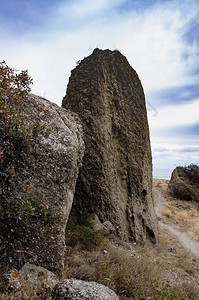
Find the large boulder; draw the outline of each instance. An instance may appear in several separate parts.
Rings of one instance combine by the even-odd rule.
[[[148,239],[155,244],[158,238],[158,230],[152,195],[152,164],[148,125],[144,92],[138,76],[125,57],[118,51],[103,50],[95,49],[93,53],[82,61],[72,72],[69,82],[66,95],[63,100],[62,106],[78,114],[83,125],[85,141],[85,154],[81,171],[78,178],[72,212],[79,217],[87,217],[93,213],[97,215],[101,223],[108,221],[114,226],[116,234],[123,239],[144,243]]]
[[[119,300],[118,296],[116,295],[114,291],[103,285],[95,282],[86,282],[81,280],[69,279],[65,279],[64,281],[60,282],[55,286],[52,294],[53,296],[53,300]]]
[[[191,165],[187,167],[177,167],[173,170],[170,181],[169,180],[168,190],[169,194],[174,197],[178,199],[183,200],[194,201],[199,202],[199,167],[195,165]],[[198,176],[193,176],[196,175]]]
[[[82,128],[77,117],[47,100],[30,94],[18,102],[0,95],[1,104],[3,108],[0,117],[0,131],[1,135],[0,154],[0,165],[1,169],[0,176],[0,195],[1,199],[0,208],[0,244],[1,272],[4,268],[13,267],[19,269],[26,261],[33,262],[60,275],[63,269],[65,252],[65,228],[72,205],[76,182],[84,151],[84,143],[82,137]]]

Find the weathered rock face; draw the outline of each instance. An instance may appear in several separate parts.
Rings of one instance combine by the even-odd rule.
[[[101,284],[99,284],[95,282],[87,282],[80,280],[71,279],[67,279],[59,283],[54,287],[53,296],[53,300],[66,300],[64,299],[71,300],[103,300],[119,300],[118,296],[111,290],[107,287]]]
[[[66,95],[63,100],[62,106],[77,113],[82,121],[84,132],[86,149],[82,168],[78,178],[72,212],[79,216],[95,213],[101,222],[110,221],[115,228],[118,236],[126,240],[131,240],[144,243],[148,237],[153,243],[157,241],[158,233],[156,217],[154,211],[152,195],[152,167],[149,134],[144,93],[139,78],[124,56],[118,51],[103,50],[95,49],[91,55],[83,60],[72,72],[69,82]]]
[[[198,181],[192,182],[187,175],[186,169],[183,167],[177,167],[173,170],[171,178],[169,182],[168,189],[169,194],[178,199],[183,200],[194,201],[199,202],[199,183]]]
[[[65,240],[65,228],[72,205],[76,181],[84,150],[84,143],[82,139],[82,129],[77,117],[69,113],[64,109],[42,98],[30,94],[20,105],[20,110],[24,114],[19,116],[23,119],[26,129],[19,131],[12,120],[12,124],[8,126],[6,110],[1,115],[0,123],[1,139],[1,158],[0,162],[1,170],[1,178],[0,228],[0,253],[2,268],[15,267],[18,269],[27,261],[36,263],[58,274],[62,272],[64,262]],[[18,104],[14,103],[11,110],[13,115],[17,115],[16,111],[19,110]],[[1,99],[6,104],[6,99]]]

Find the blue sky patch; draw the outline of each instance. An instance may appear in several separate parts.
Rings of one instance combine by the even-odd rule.
[[[189,25],[186,32],[184,36],[184,40],[185,39],[190,43],[194,43],[195,41],[198,45],[199,43],[199,14],[198,17],[192,22]]]
[[[194,85],[190,85],[179,87],[174,87],[161,90],[152,92],[150,95],[151,102],[155,105],[158,104],[159,107],[171,104],[178,104],[184,102],[191,101],[196,99],[199,98],[199,84],[192,84]]]

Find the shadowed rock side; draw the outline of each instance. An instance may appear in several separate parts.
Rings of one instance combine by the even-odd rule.
[[[101,222],[110,221],[114,226],[118,236],[125,240],[130,240],[143,243],[148,239],[155,243],[158,237],[158,231],[152,196],[152,166],[149,133],[144,94],[139,78],[124,56],[118,51],[103,50],[95,49],[93,53],[82,61],[72,72],[69,82],[66,95],[63,100],[62,106],[77,113],[82,121],[86,147],[83,165],[78,178],[72,212],[79,216],[87,216],[93,213],[97,214]]]
[[[199,202],[199,180],[194,180],[194,176],[191,181],[187,173],[187,168],[183,167],[176,167],[173,171],[169,182],[168,189],[169,194],[178,199],[183,200],[194,201]]]
[[[23,117],[27,128],[31,128],[32,134],[25,136],[12,128],[9,128],[6,122],[6,116],[1,115],[0,123],[1,141],[5,147],[1,161],[1,183],[0,230],[0,253],[2,268],[15,267],[18,269],[27,261],[36,263],[60,275],[64,266],[65,244],[65,228],[72,205],[76,181],[84,150],[84,143],[82,139],[82,128],[77,118],[62,108],[42,98],[30,94],[21,104],[20,109],[23,113]],[[17,105],[13,104],[12,111],[13,114],[18,109]]]

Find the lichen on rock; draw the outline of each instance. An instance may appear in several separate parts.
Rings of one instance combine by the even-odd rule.
[[[108,288],[108,287],[98,283],[94,282],[88,282],[80,280],[70,279],[65,279],[64,281],[60,282],[55,286],[52,294],[53,296],[53,300],[65,300],[63,299],[73,300],[119,300],[118,296],[115,293],[115,292]]]
[[[78,117],[74,114],[70,113],[47,100],[37,96],[30,94],[20,103],[20,108],[21,112],[20,117],[23,117],[23,123],[32,130],[28,135],[13,129],[6,120],[7,115],[1,114],[0,124],[1,144],[4,150],[1,159],[1,187],[0,191],[1,195],[0,218],[0,239],[1,243],[0,252],[2,268],[15,267],[19,269],[26,261],[33,262],[49,269],[59,275],[61,275],[64,264],[65,242],[65,228],[72,205],[76,181],[84,150],[84,143],[82,137],[82,129]],[[13,103],[11,113],[14,114],[19,108],[17,103]],[[0,95],[2,100],[6,103],[6,99]]]

